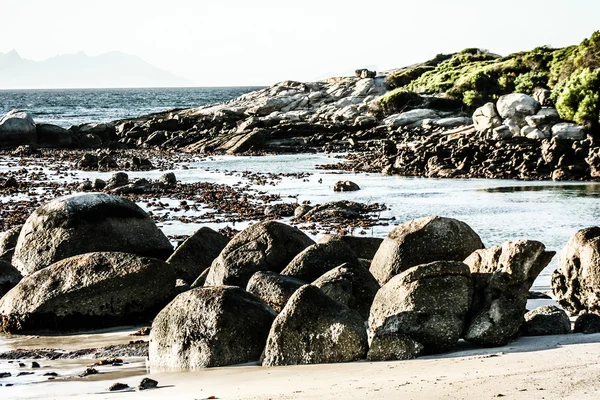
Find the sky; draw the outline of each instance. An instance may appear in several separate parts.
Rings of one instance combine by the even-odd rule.
[[[578,43],[600,28],[600,0],[501,0],[497,1],[463,0],[360,1],[300,0],[293,1],[249,0],[111,0],[93,1],[71,0],[0,0],[3,21],[0,25],[0,54],[15,49],[24,58],[40,61],[57,55],[84,52],[92,56],[115,50],[136,55],[150,63],[190,80],[199,86],[269,85],[287,79],[309,81],[347,74],[358,68],[367,67],[380,71],[400,67],[427,60],[437,54],[458,51],[467,47],[479,47],[503,55],[544,45],[559,47]]]

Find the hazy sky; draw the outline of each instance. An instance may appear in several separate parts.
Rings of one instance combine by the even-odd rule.
[[[293,2],[264,0],[169,0],[110,0],[94,1],[72,0],[0,0],[3,21],[0,25],[0,53],[16,49],[24,59],[42,60],[56,55],[81,51],[94,55],[115,50],[137,55],[157,66],[189,79],[201,86],[238,85],[268,85],[285,79],[313,80],[345,73],[364,66],[384,70],[426,60],[438,53],[457,51],[467,47],[481,47],[502,55],[543,45],[560,46],[578,43],[600,27],[600,1],[596,0],[465,0],[359,1],[297,0]]]

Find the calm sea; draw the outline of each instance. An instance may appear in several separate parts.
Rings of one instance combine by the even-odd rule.
[[[237,97],[245,93],[260,89],[260,87],[200,87],[194,88],[89,89],[26,90],[0,90],[0,116],[13,109],[23,109],[28,111],[33,115],[36,122],[50,123],[66,127],[88,122],[104,122],[124,118],[129,118],[176,108],[183,108],[199,106],[226,101]]]

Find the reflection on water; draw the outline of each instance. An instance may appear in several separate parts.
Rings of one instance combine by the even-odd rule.
[[[555,184],[549,185],[519,186],[508,186],[488,188],[480,189],[483,191],[491,193],[505,193],[528,192],[533,192],[554,191],[563,196],[594,197],[600,197],[600,186],[596,183],[588,183],[584,184],[557,185]]]

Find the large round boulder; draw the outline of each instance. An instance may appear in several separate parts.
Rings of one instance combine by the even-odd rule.
[[[525,321],[523,332],[524,335],[529,336],[558,335],[566,334],[571,331],[571,323],[569,317],[565,311],[555,306],[548,305],[537,308],[526,313],[524,317]]]
[[[323,236],[317,240],[317,243],[325,243],[336,240],[339,240],[347,244],[352,250],[358,258],[369,260],[372,260],[384,239],[373,237],[365,237],[345,235],[333,235],[329,234]]]
[[[276,318],[271,328],[265,349],[262,366],[268,366],[346,362],[358,360],[364,358],[367,352],[367,337],[363,319],[357,312],[350,309],[330,298],[319,289],[311,285],[305,285],[294,293],[283,310]]]
[[[340,240],[334,240],[326,243],[311,245],[298,254],[281,272],[282,275],[292,276],[307,282],[311,282],[317,279],[322,275],[334,268],[342,264],[347,263],[354,265],[359,265],[360,263],[358,259],[350,247]]]
[[[315,242],[297,228],[275,221],[267,221],[255,224],[240,232],[231,240],[212,264],[204,286],[231,285],[245,287],[253,274],[258,271],[268,271],[281,272],[296,255]]]
[[[174,253],[167,261],[174,269],[178,278],[180,278],[192,284],[213,262],[228,243],[229,239],[223,235],[207,227],[203,227],[177,247]]]
[[[54,200],[38,208],[26,221],[19,236],[12,262],[25,276],[65,258],[91,252],[125,252],[165,260],[172,254],[172,247],[168,239],[158,228],[148,214],[133,202],[125,198],[99,193],[68,195]]]
[[[586,312],[595,313],[600,313],[600,227],[590,227],[579,231],[569,240],[566,246],[559,255],[558,268],[552,275],[552,282],[553,291],[559,304],[570,313],[575,315]]]
[[[464,334],[465,339],[480,345],[489,346],[499,346],[506,345],[518,335],[524,319],[529,291],[533,283],[541,271],[549,264],[555,253],[546,251],[544,245],[538,241],[524,240],[505,242],[503,245],[476,251],[465,260],[472,273],[474,286],[473,300]]]
[[[159,313],[153,322],[150,336],[149,359],[151,368],[168,369],[193,369],[222,366],[245,363],[259,360],[275,315],[274,311],[258,298],[238,287],[220,286],[196,288],[180,294]]]
[[[409,343],[414,348],[419,348],[411,342],[416,342],[422,345],[422,351],[426,353],[436,353],[448,351],[453,348],[463,332],[466,317],[471,303],[472,287],[471,275],[468,266],[461,262],[453,261],[438,261],[412,268],[396,276],[380,289],[374,299],[369,318],[369,337],[371,344],[375,343],[380,347],[382,342],[396,343],[401,342]],[[394,348],[389,351],[389,359],[399,358]],[[380,355],[379,359],[385,359],[385,349],[379,348]],[[396,337],[395,342],[389,339]]]
[[[345,263],[327,272],[317,279],[312,284],[320,289],[331,298],[358,312],[362,316],[365,321],[368,319],[371,306],[376,295],[380,288],[378,283],[368,270],[361,266]]]
[[[531,96],[519,93],[511,93],[513,94],[504,95],[499,98],[496,107],[497,105],[498,112],[503,119],[513,118],[516,119],[523,119],[527,116],[534,115],[541,109],[541,104]]]
[[[464,222],[450,218],[431,216],[408,221],[395,228],[381,244],[371,263],[370,271],[380,284],[384,285],[394,276],[415,266],[436,261],[462,261],[474,251],[484,247],[480,237]]]
[[[35,124],[30,114],[24,111],[12,110],[0,119],[0,147],[15,147],[21,145],[35,144],[37,140],[37,133]]]
[[[290,297],[301,287],[307,284],[307,283],[299,279],[289,276],[282,275],[271,271],[259,271],[254,274],[249,281],[246,290],[255,295],[261,299],[278,313],[282,311]]]
[[[175,276],[171,267],[161,260],[122,253],[89,253],[65,259],[24,278],[0,300],[1,331],[13,333],[41,330],[66,330],[88,328],[102,328],[146,322],[154,317],[174,296],[175,284]]]

